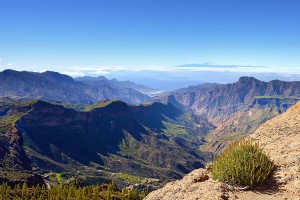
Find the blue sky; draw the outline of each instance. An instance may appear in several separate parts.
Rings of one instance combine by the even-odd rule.
[[[189,63],[202,63],[212,61],[221,64],[229,64],[280,67],[286,68],[293,67],[300,67],[300,0],[171,0],[39,0],[0,0],[0,69],[8,68],[38,71],[49,69],[76,75],[84,74],[79,70],[71,72],[73,66],[81,67],[125,66],[130,69],[142,66],[174,66]]]

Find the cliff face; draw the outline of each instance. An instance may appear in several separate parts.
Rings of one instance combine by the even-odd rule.
[[[169,97],[170,96],[184,107],[192,110],[201,115],[205,115],[211,120],[216,120],[219,116],[229,115],[237,111],[241,105],[247,105],[251,104],[254,99],[259,96],[264,96],[266,97],[271,96],[294,97],[300,97],[300,82],[287,82],[276,80],[268,82],[263,82],[251,77],[241,77],[238,82],[230,84],[206,84],[202,85],[179,90],[171,93],[166,97],[161,97],[162,101],[168,101]]]
[[[161,101],[173,103],[176,106],[180,106],[192,110],[198,114],[207,116],[209,120],[217,123],[222,118],[230,115],[241,110],[244,106],[250,106],[256,97],[279,97],[289,97],[300,98],[300,82],[287,82],[276,80],[268,82],[263,82],[251,77],[241,77],[236,83],[228,84],[205,84],[182,89],[170,93],[166,96],[159,97]]]
[[[164,187],[149,194],[146,198],[146,200],[166,200],[171,199],[175,200],[210,199],[244,199],[248,200],[287,199],[299,199],[300,193],[300,102],[286,112],[268,121],[257,129],[257,131],[249,136],[255,141],[259,142],[260,146],[265,152],[270,154],[270,158],[274,161],[277,166],[271,180],[263,187],[264,189],[257,191],[244,191],[242,192],[225,190],[220,182],[213,181],[209,172],[203,169],[199,169],[192,172],[186,176],[181,180],[169,183]],[[208,175],[210,179],[200,181],[204,175]]]
[[[40,185],[45,184],[41,176],[34,173],[32,173],[31,162],[27,156],[23,148],[23,140],[21,135],[14,125],[2,123],[0,120],[0,183],[7,183],[12,186],[26,182],[28,186],[40,184]]]
[[[284,114],[280,115],[260,126],[254,134],[250,135],[250,137],[259,142],[260,145],[265,151],[270,153],[270,157],[274,160],[278,168],[275,173],[275,177],[278,182],[283,184],[282,188],[286,191],[300,196],[300,103],[298,103],[292,107]]]
[[[200,148],[207,151],[217,152],[227,145],[230,141],[251,133],[268,120],[284,112],[290,107],[300,100],[300,82],[287,82],[276,80],[268,82],[264,82],[251,77],[241,77],[236,83],[228,84],[205,84],[181,89],[158,97],[157,101],[168,102],[179,108],[182,108],[207,118],[209,122],[215,125],[216,129],[212,132],[206,145]]]
[[[31,170],[31,165],[30,161],[26,155],[24,149],[22,148],[23,144],[23,140],[20,134],[16,128],[12,125],[8,125],[1,123],[0,124],[0,167],[5,168],[19,170]]]

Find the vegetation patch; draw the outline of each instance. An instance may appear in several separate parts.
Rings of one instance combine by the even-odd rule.
[[[24,114],[25,113],[18,113],[11,115],[7,115],[1,118],[2,122],[9,124],[13,124],[17,122]]]
[[[184,134],[188,134],[187,130],[186,130],[185,126],[177,124],[175,124],[168,122],[163,121],[163,123],[166,128],[165,130],[164,128],[164,134],[167,136],[176,136]]]
[[[17,105],[20,106],[28,106],[36,103],[41,100],[35,99],[31,99],[33,100],[28,100],[24,101]]]
[[[257,143],[253,144],[251,140],[242,139],[243,140],[232,143],[224,152],[221,156],[216,158],[213,162],[212,168],[212,172],[213,178],[221,181],[229,183],[232,185],[247,186],[251,186],[249,187],[260,185],[264,183],[272,171],[274,167],[273,163],[270,159],[259,147]]]
[[[90,111],[94,109],[103,107],[107,106],[112,103],[118,101],[116,100],[104,100],[106,101],[102,101],[92,105],[86,107],[84,111]]]
[[[121,189],[117,187],[114,183],[106,183],[101,185],[85,186],[81,186],[75,183],[62,185],[53,187],[49,189],[46,188],[44,184],[43,186],[38,185],[35,187],[28,187],[26,183],[22,185],[17,185],[14,187],[9,186],[8,184],[4,184],[0,185],[0,199],[11,200],[26,200],[32,199],[39,200],[62,199],[66,199],[74,200],[72,199],[89,200],[91,199],[96,200],[100,200],[104,199],[109,200],[143,200],[148,193],[147,190],[139,191],[135,189],[128,190],[125,188]]]
[[[57,181],[61,183],[65,181],[65,178],[64,178],[62,173],[56,173],[56,177]]]
[[[118,146],[121,152],[125,154],[128,154],[133,155],[137,153],[138,153],[138,148],[131,147],[126,141],[126,139],[122,139],[122,140],[119,144]]]
[[[142,177],[135,176],[123,173],[119,173],[116,178],[127,183],[141,184],[145,184],[147,183],[147,179]]]

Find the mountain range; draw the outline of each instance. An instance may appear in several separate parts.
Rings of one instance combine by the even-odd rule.
[[[216,151],[224,147],[223,140],[227,143],[229,139],[236,139],[244,135],[251,133],[258,128],[258,126],[270,119],[286,111],[291,106],[300,100],[300,81],[288,82],[277,80],[275,80],[268,82],[261,81],[251,77],[241,77],[237,82],[226,84],[214,84],[212,83],[189,87],[167,93],[164,93],[156,98],[156,101],[166,103],[170,103],[179,108],[195,113],[208,119],[208,121],[217,127],[211,134],[211,141],[207,143],[211,147],[210,150]]]
[[[0,97],[8,97],[25,100],[32,99],[52,100],[75,103],[88,104],[92,104],[102,100],[111,99],[119,99],[130,103],[137,104],[144,102],[149,101],[150,97],[146,94],[139,91],[155,91],[155,90],[147,87],[135,84],[131,82],[120,82],[116,80],[104,80],[100,81],[100,78],[95,81],[85,78],[81,78],[82,82],[73,79],[72,77],[54,72],[48,71],[41,73],[23,71],[5,70],[0,73]]]
[[[35,173],[41,174],[46,182],[56,183],[62,178],[67,179],[75,177],[89,184],[102,182],[108,179],[115,179],[119,184],[128,185],[128,179],[141,183],[150,183],[154,185],[161,185],[168,181],[180,178],[194,169],[202,167],[232,141],[244,137],[253,132],[262,124],[268,120],[284,112],[290,107],[300,100],[300,82],[287,82],[276,80],[268,82],[261,81],[251,77],[242,77],[235,83],[224,84],[208,83],[159,94],[151,98],[157,91],[148,87],[128,81],[109,80],[104,77],[82,77],[74,79],[68,76],[54,72],[37,73],[33,72],[6,70],[0,73],[0,141],[0,166],[2,173],[0,177],[0,181],[14,183],[29,180],[30,184],[42,183],[43,179]]]
[[[88,85],[102,87],[100,86],[107,85],[111,85],[112,87],[121,88],[130,88],[134,90],[138,91],[151,97],[161,92],[161,91],[149,87],[144,85],[136,84],[134,82],[128,81],[119,81],[116,79],[115,78],[110,80],[103,76],[94,77],[86,76],[84,77],[80,77],[74,78],[74,80],[82,82]]]
[[[96,183],[115,176],[120,172],[146,178],[155,178],[162,182],[182,177],[186,173],[196,168],[203,167],[205,163],[212,158],[212,154],[200,151],[198,147],[204,142],[203,137],[214,128],[207,120],[198,116],[179,110],[170,104],[166,105],[158,103],[153,103],[145,105],[135,106],[119,101],[105,101],[86,107],[84,111],[79,111],[59,105],[39,100],[34,100],[19,102],[6,98],[1,100],[3,110],[1,119],[2,127],[9,127],[14,130],[8,133],[13,137],[19,138],[20,142],[3,138],[3,142],[11,145],[3,146],[0,155],[4,161],[9,159],[13,162],[7,162],[3,167],[17,166],[22,169],[29,169],[33,167],[35,172],[51,178],[55,177],[57,172],[69,178],[75,176],[87,183]],[[3,135],[8,135],[7,131],[2,130]],[[8,155],[16,155],[10,159]],[[14,146],[14,148],[10,150],[10,146]],[[9,150],[12,154],[6,154]]]

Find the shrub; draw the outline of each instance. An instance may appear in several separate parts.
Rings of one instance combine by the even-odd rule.
[[[274,167],[273,163],[267,155],[259,148],[258,143],[253,144],[251,140],[243,139],[243,140],[232,143],[222,154],[213,161],[212,167],[212,171],[213,179],[228,183],[232,185],[247,186],[254,186],[259,185],[265,182],[265,181],[272,171]]]

